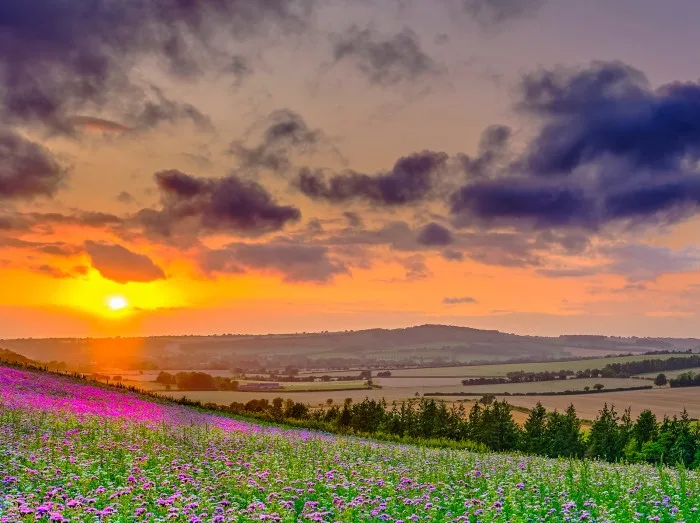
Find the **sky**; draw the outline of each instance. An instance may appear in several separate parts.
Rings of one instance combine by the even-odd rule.
[[[0,334],[1,338],[326,331],[442,323],[537,335],[588,333],[627,336],[700,337],[700,248],[700,122],[699,3],[690,0],[218,0],[6,0],[0,3]],[[110,309],[115,297],[126,301],[126,308]]]

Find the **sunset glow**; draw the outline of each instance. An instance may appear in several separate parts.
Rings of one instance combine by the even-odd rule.
[[[622,335],[700,336],[699,161],[695,130],[668,115],[697,114],[700,88],[692,63],[700,5],[686,4],[684,17],[656,2],[640,1],[624,16],[610,2],[563,2],[412,1],[400,9],[390,3],[283,2],[287,8],[272,8],[265,2],[195,2],[195,7],[164,16],[155,3],[139,1],[132,11],[128,2],[95,9],[95,20],[85,22],[80,2],[42,3],[46,20],[58,19],[49,38],[26,2],[8,17],[29,22],[6,27],[4,48],[23,51],[0,54],[0,190],[0,315],[0,337],[109,334],[242,333],[337,330],[443,323],[540,335],[568,332]],[[672,46],[674,35],[689,37],[688,45]]]
[[[128,304],[125,298],[121,296],[113,296],[108,299],[108,308],[113,311],[119,311],[127,308]]]

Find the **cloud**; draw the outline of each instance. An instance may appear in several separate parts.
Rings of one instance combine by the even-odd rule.
[[[490,27],[502,24],[515,19],[534,15],[546,2],[546,0],[461,0],[463,7],[476,21],[485,26]]]
[[[98,132],[104,132],[121,133],[129,131],[130,128],[114,121],[88,116],[76,116],[68,118],[68,123],[72,124],[73,126],[87,131]]]
[[[475,304],[479,301],[471,297],[447,297],[443,299],[443,304],[447,305],[470,304]]]
[[[236,86],[240,86],[246,80],[254,73],[253,69],[248,58],[242,55],[234,55],[225,70],[234,76]]]
[[[439,175],[446,167],[448,155],[440,152],[425,151],[400,158],[389,172],[377,174],[373,176],[352,171],[335,174],[327,178],[323,172],[306,168],[300,171],[294,183],[303,194],[315,200],[323,200],[333,203],[342,203],[352,200],[364,200],[372,204],[390,206],[397,206],[409,204],[424,200],[434,195]]]
[[[126,191],[121,191],[116,197],[117,201],[124,204],[130,204],[135,203],[136,200],[132,194]]]
[[[285,282],[301,282],[328,283],[338,275],[349,274],[349,269],[343,262],[332,257],[327,247],[278,242],[273,242],[265,244],[254,244],[236,243],[228,245],[223,249],[207,251],[202,257],[202,266],[207,272],[222,273],[240,273],[249,270],[261,270],[280,274]]]
[[[539,128],[520,156],[504,169],[487,179],[474,179],[451,196],[451,211],[457,225],[501,226],[546,228],[577,228],[597,231],[612,224],[644,226],[676,222],[698,213],[700,202],[700,83],[668,83],[654,90],[642,72],[620,62],[597,62],[584,69],[557,68],[528,75],[522,81],[520,109],[539,123]]]
[[[537,274],[548,278],[580,278],[587,277],[599,274],[601,271],[599,267],[586,267],[584,268],[562,268],[540,269],[536,271]]]
[[[501,125],[493,125],[486,129],[482,134],[479,145],[478,155],[474,157],[462,154],[457,156],[467,176],[480,177],[488,176],[500,163],[505,157],[506,152],[512,133],[511,128]]]
[[[3,22],[0,64],[0,118],[10,125],[40,123],[58,131],[70,131],[69,115],[112,109],[117,111],[142,100],[143,93],[133,74],[147,59],[155,57],[166,74],[181,78],[192,78],[218,59],[231,43],[272,28],[278,33],[300,30],[310,18],[313,0],[202,0],[195,2],[173,2],[169,0],[137,0],[126,2],[95,0],[88,2],[47,2],[43,0],[0,2],[0,18]]]
[[[300,115],[290,110],[286,109],[273,112],[265,121],[265,130],[259,144],[254,147],[246,147],[242,141],[234,141],[230,147],[230,153],[237,158],[242,169],[256,169],[261,168],[276,172],[284,171],[291,167],[290,156],[294,151],[307,152],[319,144],[323,136],[320,130],[310,128]]]
[[[441,252],[442,258],[448,261],[460,262],[464,260],[465,257],[463,252],[453,249],[446,249]]]
[[[334,63],[349,62],[372,84],[384,86],[391,86],[404,81],[415,81],[428,76],[434,76],[440,74],[442,69],[436,61],[423,51],[418,37],[414,32],[407,28],[389,37],[382,36],[374,28],[360,29],[356,26],[352,26],[343,33],[333,35],[331,39]]]
[[[207,231],[218,231],[236,234],[259,235],[282,229],[286,224],[299,221],[302,213],[296,207],[279,205],[263,186],[253,181],[244,180],[234,175],[218,179],[197,177],[175,170],[156,172],[155,178],[161,197],[161,209],[143,209],[135,217],[151,234],[170,236],[175,225],[187,221],[194,221],[195,228]]]
[[[624,276],[632,283],[653,281],[663,274],[691,271],[700,269],[700,250],[692,248],[677,250],[666,247],[635,243],[624,244],[604,247],[600,252],[611,260],[605,269],[610,272]]]
[[[15,211],[0,216],[0,230],[13,235],[19,235],[28,233],[44,235],[56,233],[56,228],[73,227],[99,229],[119,233],[123,228],[125,220],[118,216],[107,213],[84,211],[76,211],[71,214],[56,213],[22,212]],[[47,245],[47,242],[26,242],[35,245]],[[50,244],[55,245],[56,241]]]
[[[422,280],[426,279],[432,275],[425,262],[425,259],[422,255],[416,254],[400,260],[399,263],[404,267],[405,273],[405,281],[409,282]],[[398,280],[391,280],[395,282]]]
[[[18,238],[4,237],[0,237],[0,249],[19,249],[30,250],[41,253],[55,256],[66,257],[74,256],[83,252],[83,248],[81,246],[69,244],[64,242],[38,242],[23,240]]]
[[[452,244],[455,240],[450,230],[434,222],[427,225],[421,229],[418,235],[417,240],[418,243],[425,246],[441,246],[443,247]]]
[[[349,211],[345,211],[343,215],[347,221],[348,225],[353,228],[358,228],[363,226],[363,222],[362,218],[359,214]]]
[[[52,197],[63,184],[66,176],[66,171],[58,162],[49,150],[42,146],[26,139],[10,130],[0,127],[0,200],[31,199],[37,197]]]
[[[40,265],[32,268],[33,272],[56,279],[67,279],[85,275],[89,268],[82,266],[75,266],[70,272],[50,265]]]
[[[166,278],[164,271],[158,266],[146,255],[135,253],[120,245],[116,245],[86,241],[85,246],[86,251],[90,258],[92,266],[106,279],[122,284],[133,282],[150,282]]]
[[[543,268],[537,270],[537,274],[550,278],[583,278],[601,274],[612,274],[625,277],[631,284],[624,289],[635,289],[634,283],[654,281],[665,274],[700,270],[700,253],[699,249],[689,248],[675,250],[668,247],[651,245],[639,243],[602,244],[592,254],[596,264],[583,267],[561,268]],[[635,287],[642,288],[641,284]]]

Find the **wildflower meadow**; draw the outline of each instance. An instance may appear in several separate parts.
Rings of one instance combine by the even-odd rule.
[[[136,522],[145,521],[222,522],[264,521],[275,522],[505,522],[572,521],[611,522],[699,522],[700,480],[692,470],[484,453],[373,442],[361,439],[262,425],[49,374],[0,367],[0,522],[50,521],[59,522]]]

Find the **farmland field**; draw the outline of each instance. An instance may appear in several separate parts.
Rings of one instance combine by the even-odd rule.
[[[217,391],[172,391],[160,393],[175,398],[185,397],[197,401],[227,405],[233,402],[246,402],[253,399],[266,398],[270,400],[276,397],[288,398],[314,406],[324,404],[328,398],[340,404],[348,397],[356,402],[368,398],[378,400],[384,398],[387,402],[407,400],[426,393],[437,392],[448,394],[459,393],[476,393],[481,394],[489,392],[542,392],[573,390],[582,390],[586,385],[591,387],[597,382],[608,388],[645,386],[651,384],[645,380],[609,378],[611,379],[598,378],[534,383],[474,386],[450,385],[445,386],[431,385],[431,379],[416,381],[425,385],[398,387],[391,386],[393,379],[383,379],[375,380],[376,383],[388,382],[380,389],[338,390],[328,390],[308,392],[298,392],[287,390],[265,392]],[[594,395],[601,406],[609,394]],[[444,399],[450,401],[461,397],[448,396]],[[564,396],[564,398],[576,398],[579,396]]]
[[[580,417],[587,419],[594,419],[605,402],[609,405],[614,404],[620,414],[626,407],[632,407],[632,414],[634,419],[643,409],[649,409],[658,417],[679,415],[683,408],[687,409],[689,416],[693,418],[700,418],[700,389],[693,387],[687,388],[663,388],[648,390],[614,392],[601,394],[562,396],[520,397],[507,397],[508,402],[515,405],[533,408],[539,400],[548,411],[556,409],[563,411],[568,405],[573,403]]]
[[[591,388],[596,384],[602,384],[606,389],[617,388],[631,388],[640,386],[649,385],[646,381],[626,378],[589,378],[560,380],[525,383],[494,384],[462,386],[461,379],[447,378],[381,378],[373,380],[385,390],[394,389],[409,389],[413,391],[438,392],[450,393],[457,392],[480,393],[499,393],[562,392],[567,390],[578,391],[583,390],[587,386]],[[457,380],[454,384],[446,384],[447,380]]]
[[[619,465],[492,454],[377,443],[365,440],[263,426],[51,376],[0,367],[0,472],[0,517],[3,522],[56,521],[185,521],[189,522],[298,521],[340,522],[407,521],[455,522],[606,521],[621,523],[648,521],[699,521],[700,478],[696,473],[639,465]]]
[[[529,372],[543,372],[547,371],[554,372],[561,370],[581,370],[597,368],[602,368],[607,364],[631,362],[647,359],[667,359],[673,357],[685,357],[691,354],[675,354],[661,354],[641,356],[626,356],[565,361],[530,363],[497,364],[489,365],[473,365],[446,367],[399,369],[390,369],[393,377],[414,377],[418,378],[431,377],[492,377],[504,376],[510,372],[524,371]],[[323,373],[330,375],[348,375],[354,371],[338,371]],[[316,376],[322,373],[315,372]]]

